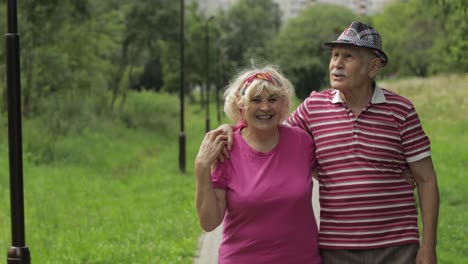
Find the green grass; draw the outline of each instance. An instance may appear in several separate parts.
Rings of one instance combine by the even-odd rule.
[[[107,123],[94,130],[86,130],[79,136],[60,138],[53,148],[61,154],[58,160],[46,165],[36,165],[26,157],[24,167],[24,180],[26,243],[31,253],[33,263],[191,263],[196,252],[197,241],[200,231],[193,200],[194,196],[193,161],[194,149],[200,142],[204,125],[193,122],[187,141],[187,175],[180,176],[178,165],[178,130],[170,135],[161,135],[158,131],[129,129],[118,123]],[[0,246],[4,251],[4,259],[0,258],[0,263],[6,263],[6,251],[10,245],[10,231],[8,177],[8,159],[0,159],[0,165],[3,169],[0,173],[0,209]],[[7,158],[6,139],[0,141],[0,150],[3,156]],[[195,120],[199,119],[188,114],[188,118]],[[33,156],[30,152],[25,156]],[[32,129],[28,124],[26,129]]]
[[[414,103],[424,128],[431,141],[432,157],[437,174],[440,193],[440,210],[438,236],[438,256],[440,264],[455,264],[468,263],[468,226],[466,222],[468,218],[468,206],[466,202],[468,198],[468,185],[466,181],[468,174],[468,93],[466,86],[468,79],[468,74],[460,76],[436,77],[425,79],[415,78],[386,83],[381,85],[391,90],[395,91],[409,99]]]
[[[84,130],[81,134],[57,139],[53,148],[60,158],[50,163],[36,164],[35,154],[25,150],[24,175],[24,186],[26,225],[26,243],[30,250],[33,263],[48,264],[91,263],[95,264],[118,263],[192,263],[196,250],[198,237],[201,232],[194,207],[194,190],[193,161],[205,131],[205,113],[200,110],[199,104],[186,104],[186,159],[187,171],[185,176],[180,175],[178,167],[178,153],[179,119],[171,117],[176,124],[175,132],[163,135],[152,125],[145,129],[137,129],[144,120],[128,118],[137,127],[128,129],[119,122],[105,122],[97,127]],[[467,263],[468,249],[468,231],[465,223],[468,218],[466,173],[468,159],[467,140],[468,120],[466,116],[468,92],[464,87],[468,80],[468,75],[459,76],[401,80],[385,83],[385,87],[397,91],[414,102],[432,145],[434,163],[437,171],[441,196],[438,254],[440,263]],[[0,257],[1,263],[6,263],[6,251],[11,244],[10,235],[8,161],[6,136],[2,136],[0,142],[0,179]],[[218,126],[214,102],[210,113],[211,128]],[[33,135],[35,140],[40,140],[40,133],[26,131],[24,140],[28,145],[28,135]],[[37,124],[26,122],[24,129],[34,129]],[[0,122],[6,135],[4,117]],[[152,118],[165,114],[157,112]],[[223,117],[222,123],[230,122]],[[139,103],[147,99],[139,98]]]

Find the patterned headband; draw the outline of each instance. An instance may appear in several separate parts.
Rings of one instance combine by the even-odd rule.
[[[243,83],[243,84],[240,89],[239,92],[241,96],[245,95],[246,90],[255,79],[258,79],[267,81],[276,86],[282,86],[281,82],[270,74],[271,73],[268,72],[264,73],[256,73],[248,77]]]

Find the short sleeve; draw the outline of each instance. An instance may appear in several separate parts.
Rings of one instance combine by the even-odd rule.
[[[285,120],[284,124],[289,126],[292,127],[299,127],[303,129],[306,133],[312,134],[308,124],[311,122],[308,120],[308,116],[307,113],[311,104],[311,97],[309,97],[304,100],[290,116]],[[315,94],[316,93],[312,93],[311,96]]]
[[[402,134],[401,133],[403,151],[405,156],[408,163],[414,162],[431,155],[429,138],[428,138],[423,129],[419,118],[413,105],[412,106],[403,125]]]
[[[212,172],[211,177],[212,186],[216,188],[225,189],[227,188],[229,180],[229,171],[230,173],[229,167],[230,169],[229,163],[230,165],[229,160],[225,160],[224,162],[218,162],[216,166],[214,171]]]

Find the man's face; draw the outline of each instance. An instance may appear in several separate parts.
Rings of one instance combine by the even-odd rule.
[[[336,45],[331,52],[331,57],[329,67],[329,76],[332,89],[333,88],[342,91],[348,91],[357,89],[370,80],[368,67],[369,61],[369,55],[362,48],[346,45]]]

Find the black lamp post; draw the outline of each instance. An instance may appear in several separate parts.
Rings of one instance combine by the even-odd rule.
[[[10,188],[11,225],[12,237],[12,244],[7,253],[7,264],[17,264],[30,264],[30,253],[28,248],[25,243],[24,207],[23,188],[22,144],[21,111],[21,103],[20,66],[20,59],[19,36],[17,29],[17,8],[16,1],[12,0],[7,0],[7,21],[6,46],[7,82],[8,110],[8,132],[9,154]]]
[[[181,0],[180,3],[180,85],[179,89],[180,105],[180,123],[179,146],[179,170],[181,174],[185,174],[186,168],[186,164],[185,143],[184,120],[184,95],[185,91],[184,86],[184,0]]]
[[[206,32],[205,36],[206,44],[206,67],[205,71],[206,71],[205,92],[206,97],[205,101],[206,119],[206,132],[209,132],[210,128],[210,124],[209,109],[210,108],[209,101],[210,80],[209,79],[210,74],[209,61],[209,22],[214,19],[214,16],[211,16],[207,19],[205,28]]]
[[[216,99],[217,117],[218,125],[221,125],[221,121],[220,104],[220,88],[222,84],[221,73],[222,75],[223,68],[222,53],[221,55],[222,50],[219,42],[218,43],[219,52],[216,53],[217,55],[218,66],[216,70],[217,83],[216,88]]]

